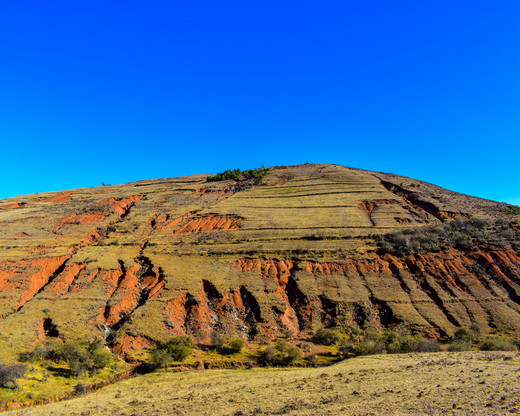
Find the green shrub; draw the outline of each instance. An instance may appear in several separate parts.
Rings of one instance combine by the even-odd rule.
[[[520,337],[518,338],[516,338],[512,340],[513,344],[516,345],[519,350],[520,350]]]
[[[457,328],[452,339],[455,342],[472,343],[476,340],[477,336],[476,332],[473,330],[469,328],[465,327],[460,327],[458,328]]]
[[[184,335],[180,336],[175,336],[164,342],[158,344],[150,353],[150,363],[154,368],[167,367],[172,361],[184,361],[191,353],[195,345],[191,337]]]
[[[404,335],[400,341],[400,352],[406,353],[407,352],[418,352],[420,347],[425,341],[422,335]]]
[[[37,344],[33,350],[23,358],[32,363],[37,361],[42,362],[64,363],[68,365],[70,370],[70,376],[76,377],[88,372],[92,373],[100,370],[109,365],[112,361],[112,355],[107,348],[105,348],[101,340],[88,341],[86,340],[73,340],[63,343],[54,340],[50,340],[45,342]]]
[[[385,349],[388,354],[393,354],[400,353],[401,351],[401,345],[399,341],[395,341],[386,345]]]
[[[228,348],[231,353],[240,353],[244,347],[245,345],[245,341],[241,338],[232,338],[228,343]]]
[[[94,368],[98,370],[102,369],[106,367],[110,364],[112,363],[112,354],[107,349],[103,348],[98,348],[91,353],[92,363]]]
[[[312,367],[316,367],[320,364],[319,363],[318,359],[315,354],[310,354],[305,357],[306,364]]]
[[[191,353],[195,345],[191,337],[184,335],[182,336],[176,336],[171,338],[163,344],[163,348],[168,352],[174,361],[184,361]]]
[[[275,364],[276,362],[276,357],[277,353],[274,347],[272,346],[268,346],[262,350],[259,354],[258,356],[258,360],[259,364],[264,365],[270,366]]]
[[[317,344],[330,346],[335,344],[340,341],[341,337],[338,331],[330,329],[322,328],[318,328],[314,333],[311,338],[313,342]]]
[[[354,346],[354,355],[367,355],[380,354],[385,352],[385,347],[383,342],[379,339],[372,339],[368,338],[361,341]]]
[[[150,364],[151,364],[153,368],[166,368],[173,360],[168,351],[164,349],[160,349],[156,348],[157,349],[153,349],[150,353]]]
[[[231,339],[227,341],[220,339],[215,344],[217,352],[221,354],[237,354],[241,352],[245,345],[245,341],[241,338],[236,337]]]
[[[88,386],[80,382],[81,383],[76,384],[74,391],[77,396],[85,395],[86,394],[88,390]]]
[[[354,342],[345,340],[341,342],[340,342],[338,346],[339,353],[342,358],[344,359],[348,358],[353,355],[355,355]]]
[[[499,337],[495,338],[487,337],[481,345],[480,348],[483,351],[516,351],[520,348],[514,343],[514,341],[507,337]]]
[[[302,355],[300,349],[291,345],[285,340],[279,340],[273,345],[268,346],[262,351],[260,353],[258,357],[258,362],[263,365],[277,365],[284,366],[291,365],[300,360]]]
[[[30,352],[26,353],[22,353],[20,357],[21,361],[24,361],[32,363],[38,362],[42,362],[49,359],[50,351],[54,351],[54,348],[50,348],[49,344],[48,342],[44,343],[40,342]]]
[[[383,334],[371,333],[364,338],[359,341],[344,341],[339,344],[339,349],[340,355],[344,358],[351,356],[371,355],[376,354],[380,354],[385,352],[385,344]]]
[[[287,365],[291,365],[300,360],[302,355],[300,350],[296,347],[289,345],[282,351],[280,351],[280,362],[283,364]]]
[[[339,344],[340,355],[344,358],[351,356],[368,355],[386,353],[427,352],[434,352],[442,350],[438,342],[425,339],[422,335],[402,335],[392,330],[387,330],[383,333],[375,332],[371,332],[365,335],[362,339],[354,341],[344,341]]]
[[[400,334],[393,330],[391,330],[387,329],[383,334],[385,344],[387,345],[397,343],[399,343],[400,335]]]
[[[269,172],[269,168],[260,168],[262,169],[258,169],[248,170],[242,173],[246,179],[252,179],[257,183],[261,183],[263,179],[267,174]]]

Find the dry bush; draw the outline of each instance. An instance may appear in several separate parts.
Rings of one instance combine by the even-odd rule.
[[[18,388],[18,385],[16,379],[23,377],[27,369],[25,365],[17,363],[13,363],[11,364],[0,364],[0,387],[5,388]]]

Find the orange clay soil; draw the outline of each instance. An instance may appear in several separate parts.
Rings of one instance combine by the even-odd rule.
[[[233,216],[225,215],[226,216],[210,214],[210,215],[192,219],[178,230],[174,234],[178,234],[202,232],[224,230],[233,230],[238,229],[241,218]]]

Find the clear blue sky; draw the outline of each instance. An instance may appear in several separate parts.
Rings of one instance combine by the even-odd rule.
[[[0,198],[24,194],[199,173],[213,173],[227,169],[313,162],[323,162],[406,175],[470,194],[520,205],[520,4],[519,0],[401,1],[225,1],[28,1],[1,2],[0,9],[0,135],[2,146]]]

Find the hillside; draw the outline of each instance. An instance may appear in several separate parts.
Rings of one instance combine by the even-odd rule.
[[[213,331],[263,341],[282,335],[300,338],[318,327],[335,325],[340,319],[360,328],[398,326],[440,338],[451,335],[456,327],[478,324],[483,333],[502,330],[520,330],[520,253],[515,215],[503,204],[451,192],[424,182],[394,175],[357,170],[336,165],[310,164],[272,167],[260,183],[252,179],[206,182],[207,174],[16,197],[0,201],[0,358],[13,360],[18,352],[28,350],[39,340],[51,337],[69,339],[110,332],[112,351],[122,353],[146,347],[175,334],[191,334],[200,342],[208,342]],[[419,251],[403,255],[381,251],[378,236],[421,227],[437,226],[478,217],[488,221],[487,231],[504,227],[502,240],[471,239],[471,247],[444,247],[439,251]]]

